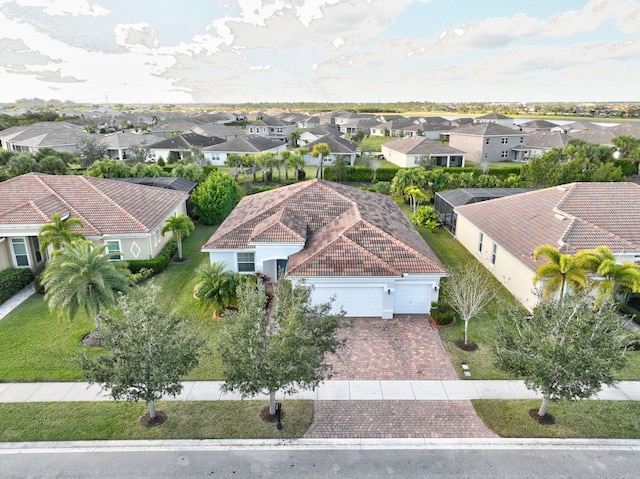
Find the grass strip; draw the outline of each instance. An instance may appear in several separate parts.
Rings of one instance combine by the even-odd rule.
[[[313,412],[313,402],[308,400],[291,400],[282,402],[283,416],[282,421],[283,429],[278,431],[275,424],[262,421],[259,412],[268,405],[268,401],[247,400],[243,401],[162,401],[157,404],[157,409],[166,413],[168,417],[164,424],[151,428],[142,427],[138,419],[148,412],[146,404],[109,401],[103,402],[29,403],[0,403],[0,442],[37,441],[120,440],[167,439],[262,439],[301,438],[311,424]]]

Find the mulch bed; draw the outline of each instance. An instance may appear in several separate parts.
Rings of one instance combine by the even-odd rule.
[[[166,422],[167,418],[167,414],[161,411],[156,411],[156,417],[151,418],[149,412],[140,418],[140,422],[144,427],[149,428],[161,425]]]
[[[264,407],[260,412],[260,417],[264,422],[273,423],[277,422],[277,414],[270,414],[269,411],[269,406]],[[282,408],[280,416],[282,420],[285,416],[284,408],[283,410]]]
[[[472,352],[478,350],[478,346],[476,343],[472,342],[465,344],[464,340],[457,340],[456,342],[455,340],[455,345],[459,348],[465,351]]]
[[[554,416],[549,414],[545,414],[544,416],[540,416],[538,413],[538,409],[529,409],[529,414],[531,418],[532,418],[537,422],[542,425],[550,425],[555,424],[555,418]]]

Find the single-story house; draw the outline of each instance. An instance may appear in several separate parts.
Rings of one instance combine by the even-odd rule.
[[[27,267],[38,271],[47,259],[41,254],[38,236],[40,228],[51,221],[51,216],[57,212],[63,217],[79,218],[85,225],[80,230],[87,239],[98,245],[107,244],[112,260],[153,259],[171,238],[171,234],[162,235],[161,230],[167,218],[186,212],[187,192],[127,183],[115,180],[80,176],[29,173],[0,183],[0,270],[16,267]]]
[[[202,149],[205,158],[210,164],[220,166],[225,165],[228,154],[250,155],[264,153],[274,153],[278,156],[287,149],[287,143],[282,140],[267,137],[253,134],[255,135],[249,135],[237,137]]]
[[[491,162],[520,161],[523,153],[514,148],[524,146],[527,137],[527,133],[493,122],[487,121],[450,129],[449,134],[449,146],[463,151],[469,155],[469,159],[473,161],[485,160]]]
[[[355,163],[357,144],[344,138],[333,135],[326,135],[308,144],[304,145],[310,152],[304,155],[305,164],[314,166],[318,165],[319,158],[312,156],[313,147],[318,144],[325,144],[329,147],[330,154],[323,158],[323,163],[326,167],[332,165],[338,157],[346,158],[347,164],[351,166]]]
[[[274,281],[282,274],[293,280],[303,279],[313,287],[312,301],[319,304],[335,296],[334,310],[344,309],[348,316],[392,318],[394,314],[428,314],[432,302],[437,301],[440,279],[446,275],[446,270],[403,213],[390,197],[335,183],[315,179],[301,182],[243,198],[201,250],[209,254],[211,263],[223,262],[227,270],[247,274],[264,273]]]
[[[63,152],[78,153],[77,146],[80,142],[96,137],[88,133],[80,126],[67,122],[39,122],[25,126],[14,126],[0,132],[0,147],[4,149],[25,153],[35,153],[41,148],[49,147],[57,151]]]
[[[155,142],[149,146],[149,156],[154,162],[161,158],[168,162],[177,161],[190,154],[193,148],[198,148],[202,150],[206,147],[222,143],[226,140],[221,138],[204,136],[191,132],[184,133]]]
[[[300,134],[299,142],[298,140],[299,145],[306,147],[307,144],[312,143],[317,140],[325,136],[330,135],[341,137],[345,136],[339,129],[334,126],[324,125],[304,131]]]
[[[524,145],[514,147],[515,151],[521,152],[520,159],[524,161],[533,158],[541,156],[545,153],[555,148],[564,149],[573,137],[562,132],[546,130],[539,131],[529,132]]]
[[[116,132],[101,136],[95,135],[93,136],[107,147],[107,154],[111,159],[127,160],[127,151],[133,146],[144,147],[148,147],[150,143],[155,143],[158,138],[150,135],[144,135],[127,132]]]
[[[492,123],[500,125],[507,127],[513,127],[514,123],[513,118],[497,113],[493,112],[488,114],[487,114],[474,118],[473,122],[477,124],[480,123]]]
[[[552,245],[563,253],[570,254],[603,246],[609,247],[619,263],[640,261],[640,185],[629,182],[606,183],[574,183],[533,191],[455,208],[457,219],[455,236],[526,308],[531,309],[538,304],[541,284],[533,284],[536,269],[547,260],[543,258],[534,261],[532,253],[540,245]]]
[[[433,161],[435,166],[450,167],[464,167],[466,153],[462,151],[443,144],[443,143],[419,136],[412,136],[385,143],[381,145],[381,152],[385,159],[403,168],[418,166],[421,158],[425,157],[429,158]]]

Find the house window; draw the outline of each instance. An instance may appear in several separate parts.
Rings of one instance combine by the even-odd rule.
[[[508,142],[508,137],[504,137],[501,139],[501,143],[503,144],[507,144]]]
[[[485,139],[485,144],[488,145],[490,141],[490,139],[488,138]]]
[[[13,250],[14,256],[14,260],[16,267],[29,267],[29,263],[27,250],[26,245],[24,238],[12,238],[11,242]]]
[[[479,233],[478,246],[478,253],[480,253],[482,252],[483,244],[483,240],[484,236],[482,232]]]
[[[107,252],[110,261],[117,261],[122,260],[121,250],[120,245],[120,240],[112,240],[106,242],[107,246]]]
[[[508,152],[509,154],[508,150],[505,150],[501,152],[501,158],[508,158]]]
[[[491,264],[494,265],[495,265],[496,261],[497,248],[497,244],[495,243],[492,244],[491,260]]]
[[[254,253],[237,253],[238,272],[251,272],[251,273],[255,272],[255,260]]]

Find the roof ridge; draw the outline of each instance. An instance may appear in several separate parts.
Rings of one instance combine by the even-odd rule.
[[[357,201],[347,196],[336,189],[330,186],[326,180],[322,180],[315,178],[317,179],[311,180],[313,184],[317,184],[323,187],[327,190],[332,192],[351,204],[355,212],[358,219],[362,219],[362,217]]]
[[[356,222],[355,224],[345,230],[338,238],[343,238],[357,248],[363,252],[368,256],[372,258],[377,262],[383,265],[388,269],[395,272],[398,276],[402,276],[403,273],[396,268],[392,266],[385,261],[378,257],[368,250],[361,245],[344,235],[345,232],[349,230],[359,222]]]
[[[35,211],[44,219],[48,221],[51,218],[48,218],[46,214],[37,206],[33,200],[29,200],[28,204],[30,204]]]
[[[626,244],[633,248],[637,248],[638,246],[624,238],[601,227],[593,223],[587,221],[581,218],[572,218],[564,233],[559,239],[562,240],[567,236],[572,228],[578,223],[586,225],[603,233],[603,236],[605,236],[616,239],[616,240]],[[563,240],[563,244],[569,244],[565,243]]]
[[[110,197],[107,195],[95,185],[85,176],[80,176],[81,180],[100,195],[104,198],[111,204],[119,210],[126,216],[128,217],[144,231],[149,232],[149,228],[148,228],[136,218],[123,208]]]

